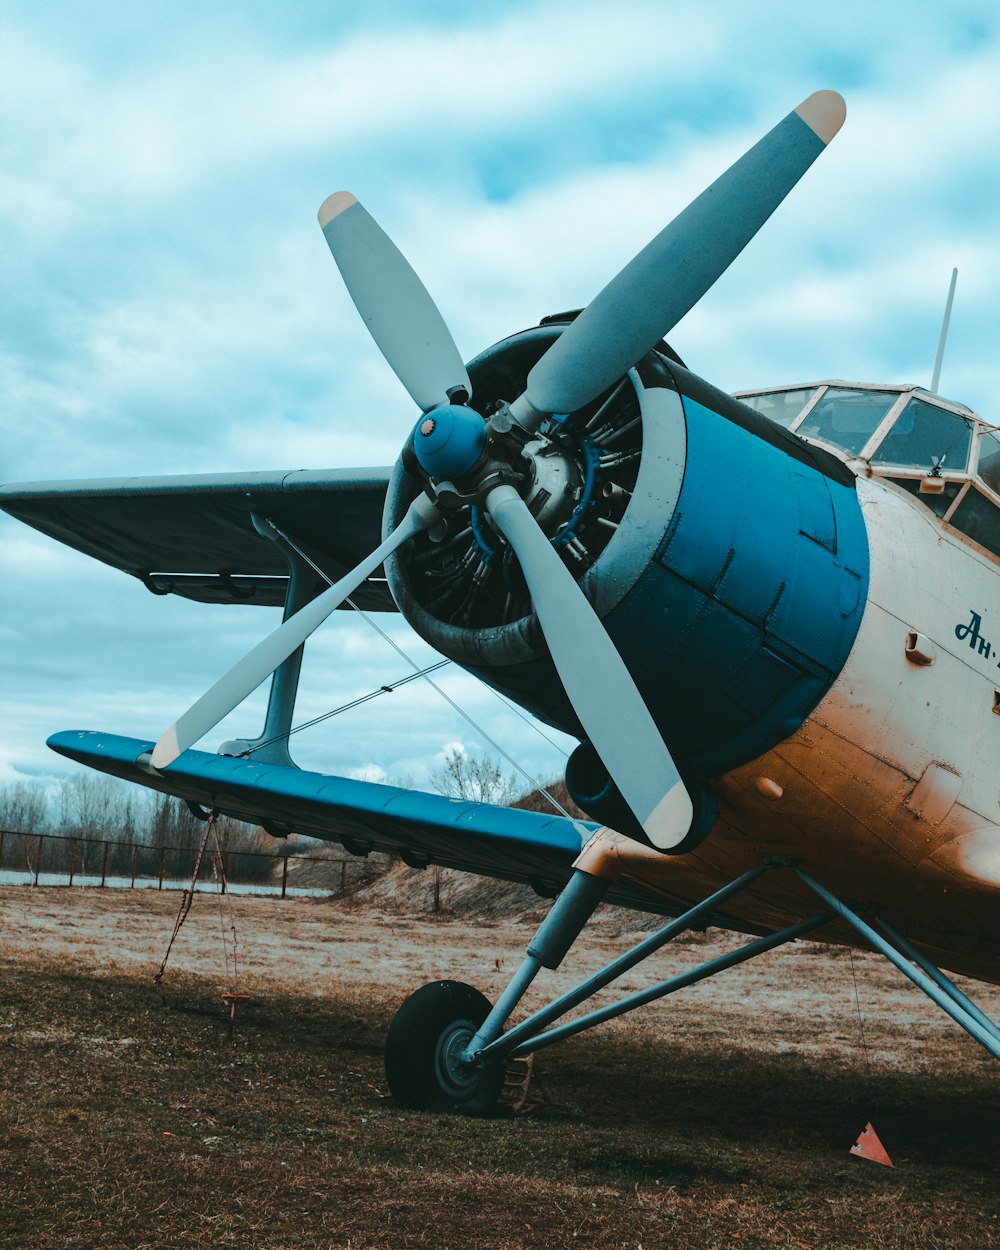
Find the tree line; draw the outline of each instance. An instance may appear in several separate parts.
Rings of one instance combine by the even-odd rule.
[[[0,853],[0,869],[120,876],[165,876],[176,879],[190,874],[205,830],[204,820],[181,800],[97,772],[83,771],[62,777],[53,787],[29,780],[0,784],[0,830],[4,831]],[[524,793],[524,786],[491,755],[468,752],[459,745],[446,750],[442,765],[429,773],[430,787],[441,794],[473,802],[550,810],[537,793]],[[272,839],[261,829],[224,816],[216,821],[216,831],[226,856],[228,876],[235,881],[263,881],[273,874],[275,857],[290,855],[342,859],[340,847],[295,836],[287,840]],[[572,806],[562,781],[548,787],[564,805]],[[361,875],[366,878],[379,867],[372,862]],[[56,833],[59,840],[43,836]]]
[[[204,835],[205,823],[183,801],[97,773],[82,772],[62,777],[53,788],[29,780],[0,785],[0,828],[4,833],[1,868],[49,872],[67,872],[71,868],[81,876],[97,872],[112,875],[155,875],[162,870],[169,877],[191,872],[193,856]],[[264,857],[271,854],[273,841],[262,830],[223,816],[216,823],[216,831],[230,866],[230,874],[244,881],[269,877],[272,865]],[[59,840],[42,837],[56,833]]]

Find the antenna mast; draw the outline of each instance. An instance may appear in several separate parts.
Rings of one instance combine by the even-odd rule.
[[[958,271],[956,267],[952,272],[949,290],[939,340],[930,389],[932,393],[937,394],[952,309],[957,281]]]

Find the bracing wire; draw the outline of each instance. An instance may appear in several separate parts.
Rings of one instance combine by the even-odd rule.
[[[535,721],[525,714],[522,710],[492,687],[487,685],[486,687],[508,710],[516,715],[527,725],[531,728],[551,746],[565,758],[569,758],[569,753],[542,730]]]
[[[582,827],[548,790],[475,721],[473,717],[428,676],[424,676],[427,683],[459,715],[518,773],[563,816],[572,822],[584,840],[589,839],[589,832]],[[402,658],[415,667],[415,663],[406,653],[371,617],[348,598],[347,602]]]
[[[450,664],[451,660],[443,659],[436,663],[414,672],[326,712],[310,720],[297,725],[283,733],[249,746],[240,754],[246,756],[282,740],[286,740],[294,734],[303,731],[344,712],[351,710],[368,702],[381,695],[394,692],[396,689]]]

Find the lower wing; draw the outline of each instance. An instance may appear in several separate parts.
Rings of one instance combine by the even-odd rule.
[[[510,809],[189,749],[165,771],[154,770],[149,762],[153,742],[89,731],[65,731],[50,737],[48,745],[58,753],[93,768],[253,824],[279,835],[294,832],[340,844],[350,853],[364,855],[374,850],[396,854],[415,868],[434,864],[530,885],[547,898],[563,888],[586,838],[598,828],[597,824],[517,809]],[[684,906],[622,878],[611,886],[606,900],[621,906],[668,915],[684,910]]]

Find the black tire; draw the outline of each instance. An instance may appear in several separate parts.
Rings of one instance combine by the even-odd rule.
[[[385,1069],[390,1090],[398,1106],[411,1109],[455,1111],[472,1115],[486,1115],[495,1108],[503,1085],[504,1064],[497,1064],[476,1068],[458,1062],[457,1057],[492,1009],[488,1000],[474,987],[454,981],[438,981],[421,987],[404,1002],[391,1023],[385,1047]]]

